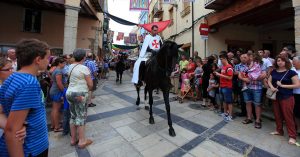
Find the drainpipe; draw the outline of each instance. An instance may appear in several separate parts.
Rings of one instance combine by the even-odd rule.
[[[194,3],[192,0],[191,4],[192,2],[192,57],[194,57]]]

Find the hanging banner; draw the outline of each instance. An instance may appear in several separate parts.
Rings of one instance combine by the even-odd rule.
[[[129,36],[131,45],[132,44],[136,44],[137,42],[137,34],[135,33],[130,33]]]
[[[117,41],[123,40],[124,36],[124,33],[122,32],[118,32]]]
[[[128,36],[124,37],[124,44],[130,44],[130,38],[131,37]]]
[[[149,8],[149,0],[130,0],[130,10],[147,10],[148,12]]]
[[[151,29],[153,25],[157,25],[158,27],[158,33],[162,32],[163,30],[167,28],[167,27],[171,22],[171,20],[167,20],[165,21],[157,22],[146,24],[139,24],[140,27],[142,27],[149,32],[151,32]]]

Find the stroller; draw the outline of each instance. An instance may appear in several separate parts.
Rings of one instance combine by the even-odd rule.
[[[181,91],[179,95],[178,94],[178,99],[179,103],[183,103],[184,98],[190,98],[194,100],[192,101],[196,101],[196,98],[194,94],[195,92],[195,84],[194,80],[195,80],[193,76],[192,78],[184,79],[182,81],[181,87]]]

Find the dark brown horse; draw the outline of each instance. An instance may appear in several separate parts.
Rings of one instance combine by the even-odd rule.
[[[160,50],[158,51],[156,55],[152,55],[150,59],[143,65],[141,63],[140,70],[140,74],[141,76],[139,82],[143,81],[145,84],[145,98],[147,93],[149,93],[149,103],[150,107],[149,112],[150,116],[149,121],[150,124],[154,124],[153,111],[152,113],[153,98],[152,94],[154,89],[160,88],[162,91],[167,113],[168,122],[169,128],[169,136],[177,136],[172,126],[172,123],[170,111],[169,96],[169,92],[172,86],[170,82],[170,76],[173,69],[175,65],[178,60],[178,49],[183,45],[178,45],[174,42],[170,41],[165,41]],[[137,98],[136,105],[139,106],[140,102],[140,98],[139,93],[141,84],[136,85],[136,88],[138,96]]]

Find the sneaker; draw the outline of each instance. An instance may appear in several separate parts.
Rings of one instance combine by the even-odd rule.
[[[240,90],[243,91],[244,91],[248,89],[249,88],[245,86]]]
[[[221,116],[223,118],[227,117],[229,115],[226,113],[220,113],[219,116]]]
[[[224,118],[225,122],[229,122],[233,121],[232,116],[228,116]]]

